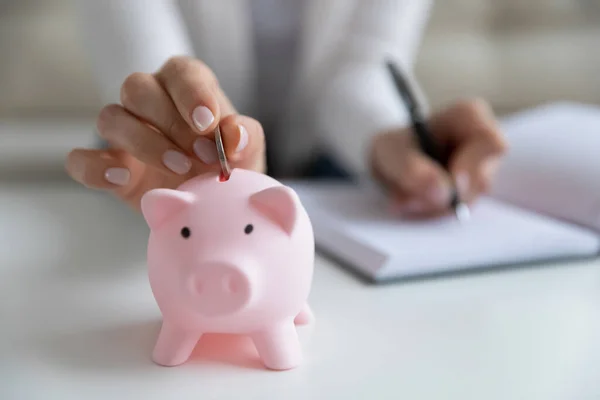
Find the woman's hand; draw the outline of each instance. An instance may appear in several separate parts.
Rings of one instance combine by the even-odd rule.
[[[416,215],[431,215],[450,211],[451,189],[453,184],[457,186],[462,201],[472,203],[481,195],[488,191],[499,160],[506,150],[506,145],[493,114],[488,105],[480,100],[459,102],[432,116],[429,126],[435,139],[441,145],[448,157],[446,169],[426,156],[418,147],[414,134],[407,128],[395,131],[385,132],[377,136],[373,143],[371,154],[372,169],[374,176],[390,189],[393,194],[396,205],[401,212]]]
[[[124,81],[121,91],[121,104],[112,104],[103,108],[98,117],[97,126],[99,135],[109,143],[109,150],[74,149],[67,158],[66,168],[71,177],[87,187],[109,190],[137,210],[143,193],[155,188],[174,188],[194,176],[207,172],[220,170],[214,139],[214,130],[219,123],[227,156],[233,167],[266,172],[264,136],[261,124],[250,117],[239,115],[221,89],[213,72],[199,60],[186,57],[174,57],[167,62],[154,74],[134,73]]]

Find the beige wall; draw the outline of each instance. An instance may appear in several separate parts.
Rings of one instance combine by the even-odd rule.
[[[98,106],[98,100],[89,69],[86,64],[78,37],[75,19],[68,0],[0,0],[0,116],[19,114],[52,114],[89,113]]]
[[[496,110],[501,113],[556,99],[565,99],[600,103],[600,0],[438,0],[417,62],[417,72],[433,106],[440,106],[457,97],[479,95],[489,98]],[[93,115],[101,105],[83,54],[69,0],[0,0],[0,116],[15,115]]]
[[[544,102],[560,99],[600,103],[600,0],[438,0],[431,21],[418,62],[417,71],[434,104],[443,104],[458,96],[479,95],[487,97],[499,112],[508,112]]]

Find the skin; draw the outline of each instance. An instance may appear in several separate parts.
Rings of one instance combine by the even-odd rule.
[[[187,57],[173,57],[153,74],[135,73],[126,78],[121,89],[121,104],[108,104],[100,111],[97,122],[97,131],[109,144],[109,149],[73,149],[66,159],[66,169],[74,180],[89,188],[109,191],[138,211],[142,194],[154,188],[175,188],[192,177],[210,171],[221,171],[217,161],[206,164],[194,153],[194,142],[200,138],[214,141],[214,129],[219,122],[228,158],[233,167],[266,172],[264,133],[261,124],[253,118],[239,114],[221,89],[215,75],[202,61]],[[419,216],[448,212],[449,190],[452,181],[458,183],[463,200],[472,203],[488,189],[499,158],[505,153],[506,146],[493,114],[484,101],[476,99],[458,102],[432,116],[430,126],[438,141],[449,150],[448,171],[422,155],[407,128],[383,132],[376,136],[372,144],[369,158],[374,176],[388,187],[399,211]],[[187,171],[175,172],[164,164],[164,153],[169,150],[181,153],[187,158]],[[215,119],[201,130],[194,122],[193,112],[199,106],[208,107]],[[113,168],[128,169],[128,179],[117,184],[109,182],[106,177],[106,171]],[[244,139],[242,126],[247,133]]]
[[[432,115],[429,121],[429,126],[435,139],[447,155],[447,162],[444,167],[426,156],[420,150],[410,127],[381,133],[374,139],[370,153],[370,161],[374,177],[388,188],[395,203],[395,209],[401,213],[417,216],[434,216],[450,212],[449,207],[452,190],[455,186],[462,201],[471,205],[482,195],[488,192],[500,160],[507,150],[507,145],[492,111],[487,103],[480,99],[459,101]]]
[[[211,171],[220,171],[218,160],[206,165],[193,151],[194,142],[199,138],[214,140],[214,131],[218,120],[228,160],[233,167],[255,170],[264,172],[266,167],[264,134],[261,124],[251,117],[239,115],[221,88],[213,72],[201,60],[185,57],[170,58],[155,74],[135,73],[127,77],[121,87],[121,104],[109,104],[100,111],[97,121],[97,133],[109,143],[109,149],[73,149],[66,159],[66,170],[74,180],[89,188],[109,191],[139,212],[141,198],[146,191],[156,188],[174,188],[194,176]],[[174,150],[185,155],[191,165],[186,173],[177,173],[168,168],[163,161],[163,156],[167,150]],[[197,106],[204,106],[210,109],[215,120],[202,131],[193,121],[193,113]],[[105,175],[108,168],[125,168],[129,170],[129,181],[123,185],[108,182]],[[240,153],[235,151],[241,140],[240,125],[247,131],[247,144]]]

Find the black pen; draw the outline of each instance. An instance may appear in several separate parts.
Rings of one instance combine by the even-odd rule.
[[[444,164],[443,155],[439,146],[435,141],[433,136],[428,128],[427,124],[417,100],[412,91],[407,80],[396,66],[391,61],[387,61],[386,64],[392,78],[397,91],[408,109],[408,111],[411,121],[413,134],[415,134],[421,149],[428,156],[442,165]],[[453,185],[450,205],[452,208],[458,220],[462,222],[468,220],[470,216],[470,211],[467,205],[460,200],[459,194],[455,184]]]

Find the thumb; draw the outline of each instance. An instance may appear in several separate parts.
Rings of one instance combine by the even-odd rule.
[[[262,126],[257,120],[247,116],[241,115],[233,114],[221,120],[220,126],[227,157],[231,161],[232,166],[261,172],[265,172],[266,162],[265,141],[264,132]]]

